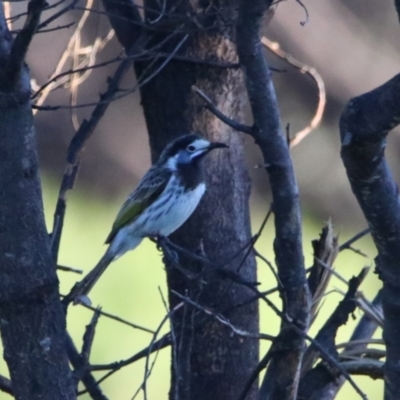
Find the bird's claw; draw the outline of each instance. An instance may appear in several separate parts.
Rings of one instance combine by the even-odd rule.
[[[76,296],[73,300],[73,304],[76,305],[80,304],[86,306],[90,307],[92,304],[92,303],[89,297],[85,294],[83,294]]]

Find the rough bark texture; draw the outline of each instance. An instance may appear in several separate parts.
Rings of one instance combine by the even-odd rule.
[[[234,132],[201,106],[201,100],[190,90],[193,83],[203,90],[223,112],[240,119],[243,103],[241,95],[242,79],[241,71],[191,65],[173,62],[141,92],[154,156],[158,154],[163,145],[178,135],[191,131],[198,131],[213,140],[222,141],[230,145],[229,151],[216,153],[206,160],[208,191],[198,210],[188,224],[174,236],[173,240],[182,246],[196,252],[200,250],[212,261],[222,261],[250,240],[248,200],[250,187],[243,156],[242,142],[238,134]],[[258,344],[256,340],[242,338],[232,334],[227,327],[189,307],[173,317],[173,327],[176,337],[173,359],[171,399],[199,400],[209,398],[232,400],[245,385],[247,378],[258,360]],[[168,268],[168,283],[170,289],[189,296],[203,306],[215,308],[222,313],[236,326],[251,332],[258,332],[258,316],[256,303],[237,310],[222,312],[251,297],[251,291],[227,280],[212,279],[205,284],[199,281],[191,281],[174,268]],[[203,58],[214,58],[221,61],[237,62],[232,37],[232,30],[224,29],[205,33],[200,32],[191,36],[187,54]],[[249,281],[256,281],[254,258],[250,256],[241,269],[242,277]],[[182,265],[189,270],[199,270],[199,266],[182,259]],[[239,266],[240,257],[228,267],[235,272]],[[170,299],[171,307],[181,300],[171,294]]]
[[[210,97],[218,108],[231,117],[241,119],[244,104],[242,74],[238,68],[215,67],[193,62],[173,60],[141,89],[142,101],[149,133],[153,161],[157,157],[164,146],[175,137],[196,130],[210,139],[227,143],[230,147],[229,151],[218,151],[205,160],[208,190],[195,214],[171,239],[181,246],[194,252],[199,252],[211,260],[220,263],[250,241],[249,202],[250,185],[244,158],[242,140],[239,134],[224,124],[203,107],[203,103],[192,90],[192,85],[196,85]],[[242,389],[258,361],[258,340],[235,336],[225,325],[187,304],[183,311],[173,315],[172,325],[175,341],[173,348],[171,399],[188,400],[212,399],[233,400]],[[165,17],[161,17],[149,35],[148,48],[160,47],[156,49],[164,54],[171,54],[185,35],[189,36],[179,52],[180,56],[226,63],[237,63],[237,58],[234,44],[236,8],[232,2],[214,2],[203,9],[201,3],[185,1],[178,4],[167,1]],[[258,310],[256,302],[235,310],[234,306],[251,298],[253,293],[244,287],[227,279],[206,274],[200,279],[191,279],[167,262],[167,273],[171,307],[181,301],[172,291],[188,296],[202,306],[223,314],[236,327],[254,333],[258,332]],[[254,282],[256,278],[255,259],[251,254],[239,269],[243,279]],[[191,272],[205,271],[203,266],[181,257],[179,261],[181,266]],[[148,63],[136,63],[136,71],[139,78],[149,73]],[[243,252],[238,258],[225,266],[231,271],[237,272],[243,256]],[[118,36],[127,49],[133,45],[114,24]],[[145,1],[145,10],[159,10],[158,1]],[[156,21],[160,13],[146,11],[146,21]],[[160,66],[166,58],[162,58],[151,67],[150,73]],[[255,388],[247,399],[255,399]],[[165,40],[172,32],[176,32],[170,40]]]
[[[59,298],[57,276],[50,256],[49,239],[45,227],[41,195],[33,120],[29,98],[30,90],[28,73],[23,65],[20,71],[12,70],[15,78],[11,87],[5,67],[11,47],[11,38],[5,23],[2,6],[0,8],[0,203],[0,327],[5,359],[9,369],[15,398],[21,400],[70,400],[76,398],[71,373],[69,369],[65,341],[65,317]]]
[[[400,392],[400,343],[397,336],[400,331],[400,268],[400,206],[398,189],[384,156],[387,133],[400,123],[400,73],[383,85],[372,91],[350,100],[341,117],[340,128],[342,147],[341,154],[352,189],[368,222],[375,243],[378,250],[376,261],[377,270],[383,282],[382,303],[385,320],[383,334],[387,348],[387,355],[385,367],[385,400],[397,399]]]

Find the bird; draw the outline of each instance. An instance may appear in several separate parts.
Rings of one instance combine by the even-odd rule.
[[[91,304],[88,294],[109,265],[128,251],[135,249],[145,237],[167,237],[179,228],[190,217],[197,207],[205,192],[206,186],[202,162],[205,156],[215,149],[229,147],[225,144],[220,142],[211,142],[197,133],[190,133],[179,137],[169,143],[161,153],[159,158],[143,177],[136,188],[122,205],[106,241],[108,247],[105,253],[98,263],[81,281],[76,283],[69,293],[63,300],[64,304],[74,303],[87,305]]]

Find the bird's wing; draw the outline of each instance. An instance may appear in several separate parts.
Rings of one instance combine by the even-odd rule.
[[[121,208],[114,223],[111,231],[106,240],[106,243],[110,243],[121,228],[132,222],[151,204],[155,201],[165,188],[172,174],[171,170],[163,169],[161,171],[159,167],[156,169],[152,167],[142,179],[138,187],[130,195]]]

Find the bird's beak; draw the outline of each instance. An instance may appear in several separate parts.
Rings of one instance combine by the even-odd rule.
[[[217,148],[228,148],[229,146],[224,143],[218,142],[211,142],[208,147],[207,150],[210,151]]]

